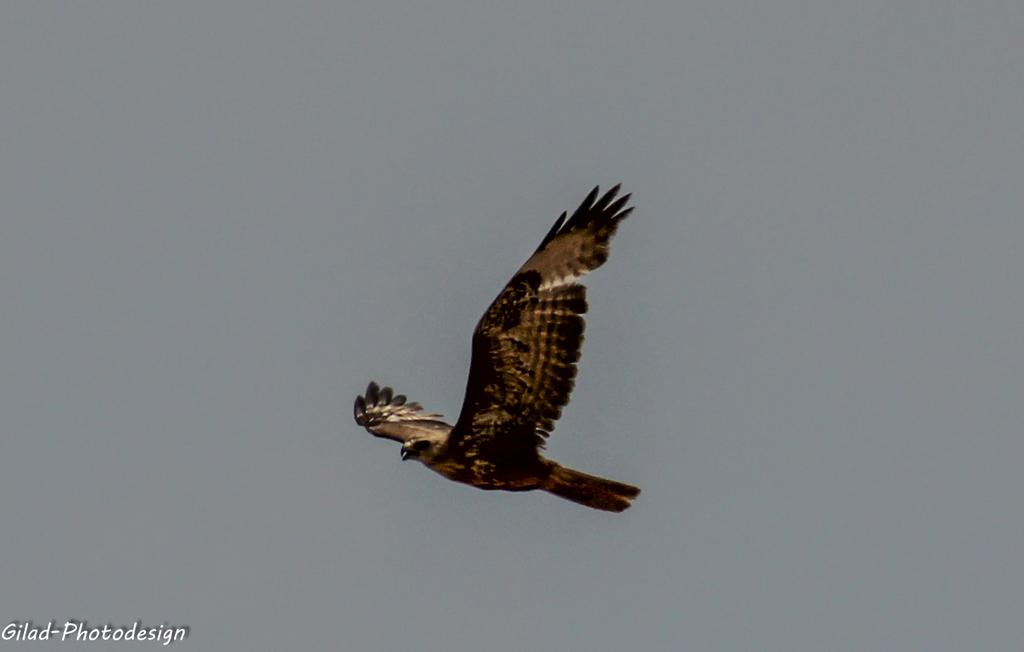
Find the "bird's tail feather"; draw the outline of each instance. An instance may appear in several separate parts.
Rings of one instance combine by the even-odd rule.
[[[631,502],[640,492],[639,488],[556,465],[553,469],[542,488],[546,491],[574,502],[596,509],[614,512],[621,512],[630,506]]]

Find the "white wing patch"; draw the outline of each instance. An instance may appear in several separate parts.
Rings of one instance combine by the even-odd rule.
[[[439,414],[424,412],[422,407],[417,403],[411,403],[403,405],[396,405],[392,404],[371,406],[367,406],[367,414],[371,416],[373,420],[378,421],[396,422],[407,421],[432,420],[438,419],[443,416]]]
[[[545,291],[574,284],[585,275],[585,272],[577,274],[572,274],[546,279],[539,285],[539,291]]]

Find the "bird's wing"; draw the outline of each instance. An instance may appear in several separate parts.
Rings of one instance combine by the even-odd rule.
[[[446,434],[453,429],[451,425],[441,421],[441,415],[424,412],[420,403],[408,402],[404,395],[394,395],[390,387],[380,388],[376,383],[371,381],[367,388],[365,396],[357,396],[354,407],[354,416],[357,423],[376,436],[391,439],[403,443],[416,435],[431,432],[442,432]]]
[[[618,225],[634,209],[626,207],[630,194],[617,199],[618,184],[598,199],[598,187],[592,191],[569,219],[563,212],[529,260],[518,271],[482,316],[473,336],[471,365],[464,404],[452,437],[464,442],[502,439],[508,444],[541,445],[568,401],[574,382],[583,336],[586,303],[585,290],[578,279],[607,261],[609,242]]]

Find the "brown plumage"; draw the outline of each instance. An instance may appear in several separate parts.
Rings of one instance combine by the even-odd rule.
[[[375,435],[402,442],[402,459],[415,458],[447,478],[481,488],[517,491],[540,489],[593,508],[617,512],[624,510],[641,491],[636,487],[571,470],[541,456],[539,452],[569,399],[575,380],[585,324],[582,316],[587,310],[585,287],[577,281],[607,260],[610,240],[620,222],[632,212],[628,194],[617,199],[618,185],[599,198],[595,187],[571,217],[560,216],[529,260],[520,268],[483,315],[474,333],[471,364],[462,411],[454,427],[440,420],[440,415],[422,413],[422,407],[371,382],[365,396],[356,397],[355,420]]]

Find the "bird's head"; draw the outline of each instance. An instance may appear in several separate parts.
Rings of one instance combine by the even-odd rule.
[[[444,436],[437,437],[429,436],[435,433],[431,433],[428,435],[415,437],[407,441],[402,445],[401,452],[402,460],[415,459],[428,464],[438,455],[443,445],[445,440]]]

